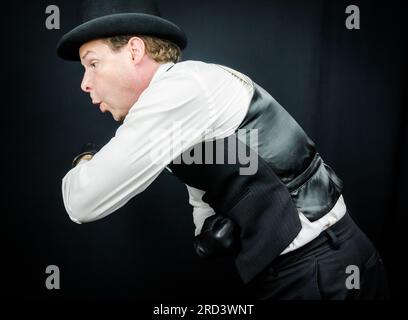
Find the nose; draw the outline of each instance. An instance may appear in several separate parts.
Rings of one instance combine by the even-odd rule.
[[[91,90],[90,82],[90,78],[87,73],[86,71],[85,71],[81,84],[81,88],[84,92],[89,93]]]

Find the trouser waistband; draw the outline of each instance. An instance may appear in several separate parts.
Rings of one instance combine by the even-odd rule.
[[[341,245],[341,242],[347,232],[352,232],[356,225],[348,212],[336,223],[332,226],[322,232],[319,236],[303,246],[295,250],[279,256],[271,263],[271,266],[277,268],[282,265],[293,262],[299,259],[307,256],[316,252],[316,250],[320,250],[321,246],[327,247],[329,246],[333,249],[339,249]]]

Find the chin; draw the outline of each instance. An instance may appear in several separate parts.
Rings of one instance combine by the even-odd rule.
[[[122,116],[117,115],[113,115],[114,120],[118,122],[122,122],[124,119],[124,117]]]

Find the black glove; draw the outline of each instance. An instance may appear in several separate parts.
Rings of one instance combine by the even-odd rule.
[[[85,143],[87,144],[83,145],[81,149],[79,154],[73,159],[72,163],[72,167],[75,167],[78,163],[81,157],[88,154],[93,156],[94,155],[99,151],[99,149],[96,144],[92,143]]]
[[[196,252],[200,258],[204,258],[217,257],[235,254],[239,252],[239,228],[232,220],[225,216],[216,214],[209,217],[205,220],[200,234],[194,237],[194,247]]]

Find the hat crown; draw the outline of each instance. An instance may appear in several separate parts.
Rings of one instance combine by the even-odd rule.
[[[63,35],[57,45],[57,53],[61,58],[72,61],[79,61],[79,49],[83,44],[92,40],[120,35],[134,34],[152,36],[170,41],[178,45],[181,50],[185,48],[187,44],[187,37],[183,30],[171,21],[162,18],[153,0],[84,0],[81,5],[79,15],[80,23],[73,29]]]
[[[81,23],[86,22],[103,16],[115,14],[128,13],[140,13],[152,15],[156,16],[160,16],[159,11],[154,1],[148,0],[85,0],[80,8],[80,13]]]

